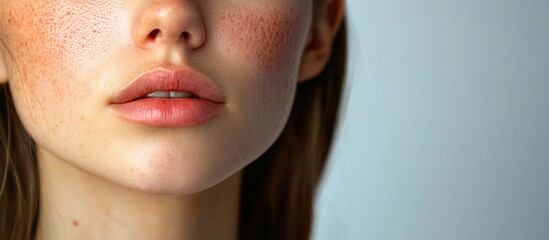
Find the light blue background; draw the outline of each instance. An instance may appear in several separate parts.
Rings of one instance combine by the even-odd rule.
[[[384,240],[401,239],[439,240],[444,239],[514,239],[549,239],[549,0],[414,0],[348,0],[352,52],[350,59],[348,105],[343,125],[318,196],[313,240],[352,239]]]

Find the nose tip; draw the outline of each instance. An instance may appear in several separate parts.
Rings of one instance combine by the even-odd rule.
[[[206,35],[201,15],[197,5],[192,1],[166,1],[159,3],[143,6],[143,10],[141,14],[137,14],[134,27],[133,36],[134,42],[139,46],[143,48],[150,48],[159,45],[182,45],[186,48],[191,49],[196,49],[203,45]]]

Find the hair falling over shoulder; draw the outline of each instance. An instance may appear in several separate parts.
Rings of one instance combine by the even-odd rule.
[[[38,211],[38,175],[33,150],[33,142],[24,129],[11,101],[11,95],[7,84],[0,87],[1,94],[0,99],[0,140],[1,144],[0,149],[0,239],[12,240],[19,239],[32,239],[34,234]]]
[[[309,239],[312,222],[314,202],[317,186],[321,177],[337,125],[344,84],[347,50],[347,34],[344,22],[335,39],[331,58],[322,73],[316,78],[298,85],[293,108],[286,127],[274,145],[258,159],[245,168],[241,195],[239,239]],[[11,240],[33,239],[38,218],[39,194],[38,174],[34,151],[34,143],[23,127],[12,102],[9,86],[0,84],[0,240]]]

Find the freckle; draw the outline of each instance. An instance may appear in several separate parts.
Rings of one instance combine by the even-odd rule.
[[[75,219],[72,221],[73,226],[78,227],[79,225],[79,221]]]

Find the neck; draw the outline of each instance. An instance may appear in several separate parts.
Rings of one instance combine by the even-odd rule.
[[[236,173],[215,186],[201,192],[190,195],[176,196],[153,195],[129,189],[112,183],[82,171],[39,150],[38,159],[40,182],[40,209],[36,235],[37,239],[43,240],[56,239],[197,239],[237,239],[238,231],[238,219],[241,178],[241,171]]]

